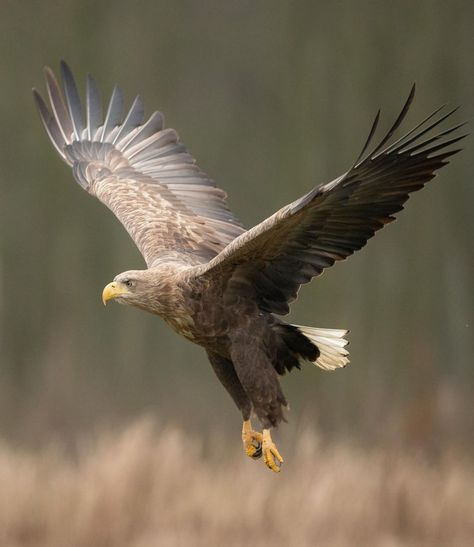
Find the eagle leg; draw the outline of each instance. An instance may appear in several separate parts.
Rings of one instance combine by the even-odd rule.
[[[250,420],[244,420],[242,430],[242,438],[244,449],[246,455],[254,459],[259,459],[262,455],[262,445],[263,437],[261,433],[253,430]]]
[[[275,472],[280,472],[282,465],[284,461],[272,439],[271,434],[269,429],[264,429],[262,437],[263,437],[262,444],[263,457],[264,461],[268,468]]]

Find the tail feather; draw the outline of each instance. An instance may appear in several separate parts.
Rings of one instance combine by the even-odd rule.
[[[299,325],[293,325],[317,347],[319,351],[318,357],[312,362],[323,369],[331,371],[345,366],[350,362],[347,356],[349,353],[345,348],[349,341],[344,338],[349,331],[341,329],[327,329],[303,326]]]

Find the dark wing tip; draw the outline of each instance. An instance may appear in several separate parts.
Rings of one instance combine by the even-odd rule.
[[[60,62],[60,67],[61,71],[65,71],[70,73],[71,75],[72,73],[72,72],[67,62],[63,59],[61,59]]]
[[[60,71],[62,79],[66,87],[70,85],[72,89],[76,87],[74,78],[71,70],[68,64],[63,60],[61,60],[60,63]]]
[[[409,94],[407,99],[404,104],[398,116],[393,124],[377,146],[367,155],[367,158],[371,158],[385,146],[390,140],[393,135],[403,122],[410,108],[414,98],[416,89],[416,83],[414,82],[412,86]]]
[[[394,123],[383,139],[381,141],[373,150],[364,157],[373,139],[377,129],[379,121],[380,121],[381,109],[378,110],[372,125],[368,136],[361,151],[350,169],[352,169],[362,163],[367,159],[373,156],[388,142],[390,138],[402,123],[413,101],[416,91],[416,81],[414,81],[412,85],[407,99],[399,115]]]
[[[49,109],[40,93],[34,87],[32,90],[36,107],[39,113],[42,124],[50,139],[53,145],[62,158],[65,159],[65,157],[63,149],[65,142],[64,138],[61,132],[60,128],[56,119]]]
[[[378,109],[377,113],[373,122],[368,136],[361,151],[358,156],[353,165],[351,169],[355,167],[362,159],[373,138],[379,123],[381,113],[381,109]]]
[[[60,86],[59,86],[55,75],[52,69],[48,66],[44,66],[43,69],[44,76],[46,81],[46,85],[48,89],[52,86],[56,87],[56,88],[60,89]]]
[[[75,137],[77,140],[81,140],[82,132],[84,128],[84,123],[82,117],[82,109],[81,102],[75,81],[72,73],[69,67],[65,61],[61,61],[60,65],[61,69],[61,74],[63,82],[63,87],[67,105],[74,130]]]
[[[35,102],[35,104],[43,120],[43,115],[46,111],[50,112],[49,111],[44,100],[42,96],[39,92],[34,86],[32,90],[33,97]]]
[[[42,96],[39,92],[34,86],[32,90],[33,97],[37,108],[43,120],[43,116],[47,111],[49,115],[51,115],[45,101],[44,100]]]

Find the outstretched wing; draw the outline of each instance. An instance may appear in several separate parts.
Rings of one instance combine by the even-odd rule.
[[[149,268],[160,259],[175,259],[190,264],[199,264],[214,257],[244,230],[238,219],[231,213],[226,204],[226,195],[197,165],[173,129],[165,129],[162,113],[155,112],[144,122],[144,107],[141,97],[137,96],[127,114],[123,116],[123,98],[119,87],[114,89],[104,118],[98,91],[93,77],[87,77],[85,120],[75,82],[68,66],[61,62],[62,90],[50,68],[45,69],[49,108],[37,90],[32,90],[44,126],[53,144],[65,162],[72,166],[74,176],[80,185],[110,208],[127,230],[143,255]]]
[[[387,144],[405,117],[414,96],[414,85],[408,99],[395,123],[377,146],[367,153],[376,129],[380,111],[377,115],[364,148],[354,166],[339,178],[327,184],[319,186],[234,240],[216,257],[207,264],[196,267],[195,273],[217,283],[225,283],[227,291],[245,292],[256,300],[262,310],[282,314],[288,313],[290,302],[295,299],[300,285],[308,282],[337,261],[342,260],[364,246],[375,232],[394,219],[394,214],[401,210],[410,193],[420,189],[435,176],[435,172],[448,163],[447,159],[458,151],[446,149],[465,136],[452,136],[464,123],[441,131],[440,124],[453,114],[453,110],[432,121],[444,106],[437,110],[404,136],[391,144]]]

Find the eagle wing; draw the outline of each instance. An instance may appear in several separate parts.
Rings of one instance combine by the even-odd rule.
[[[104,118],[98,91],[93,77],[87,77],[85,120],[83,114],[78,92],[71,72],[66,63],[61,62],[61,72],[63,85],[62,90],[51,69],[45,68],[45,74],[49,108],[37,90],[32,90],[42,121],[51,141],[64,161],[71,166],[76,180],[86,191],[95,196],[111,210],[125,227],[144,257],[149,268],[161,260],[176,260],[189,264],[199,264],[212,259],[236,237],[245,231],[242,225],[226,206],[226,194],[198,166],[173,129],[164,129],[164,121],[161,112],[155,112],[144,122],[144,106],[141,97],[137,96],[127,114],[123,115],[123,96],[118,86],[114,89]]]
[[[380,113],[378,112],[363,150],[352,168],[334,181],[317,187],[299,199],[284,207],[264,221],[235,239],[218,255],[207,264],[195,267],[195,274],[217,283],[224,283],[226,291],[235,290],[237,295],[245,292],[257,301],[261,310],[281,314],[289,313],[289,303],[295,299],[300,285],[308,282],[338,261],[344,259],[365,245],[368,239],[386,224],[394,220],[394,214],[401,210],[410,193],[420,189],[435,176],[435,172],[448,163],[447,159],[458,151],[446,149],[467,135],[452,136],[464,123],[442,130],[439,125],[457,109],[436,117],[443,107],[438,109],[409,132],[391,144],[392,136],[404,119],[414,96],[414,87],[394,124],[378,145],[368,152],[375,133]]]

